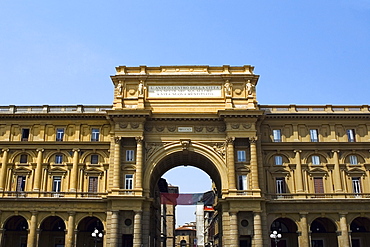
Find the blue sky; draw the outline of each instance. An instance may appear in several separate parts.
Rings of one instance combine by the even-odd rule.
[[[259,104],[370,104],[369,94],[370,90],[370,0],[327,0],[323,1],[271,0],[258,1],[242,0],[207,0],[107,1],[81,0],[50,1],[2,0],[0,4],[0,105],[112,104],[113,87],[109,76],[115,74],[115,67],[119,65],[135,66],[142,65],[152,66],[167,65],[242,65],[247,64],[255,66],[255,73],[261,75],[257,88]]]

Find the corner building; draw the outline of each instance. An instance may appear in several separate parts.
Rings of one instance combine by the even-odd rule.
[[[269,235],[275,230],[282,235],[278,246],[347,246],[360,247],[370,246],[370,141],[369,106],[296,105],[278,106],[257,104],[256,89],[259,76],[254,74],[251,66],[230,67],[190,66],[131,67],[121,66],[116,68],[117,74],[111,77],[114,85],[114,105],[96,106],[0,106],[0,246],[56,247],[89,246],[123,247],[161,246],[161,227],[158,182],[165,172],[177,166],[190,165],[200,168],[210,176],[215,185],[217,197],[214,234],[209,243],[215,246],[275,246]],[[91,237],[93,230],[102,233],[103,237]]]

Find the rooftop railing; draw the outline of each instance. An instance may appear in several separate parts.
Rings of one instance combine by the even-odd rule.
[[[350,113],[356,114],[363,113],[370,113],[370,106],[368,105],[355,106],[329,105],[260,105],[260,110],[265,110],[267,114],[293,113],[321,113],[319,114],[326,113],[343,113],[347,114]]]
[[[300,194],[294,193],[282,193],[280,194],[266,194],[266,198],[268,199],[275,200],[288,200],[307,199],[370,199],[370,193],[318,193],[298,193]]]
[[[0,114],[24,114],[47,113],[104,113],[108,110],[112,110],[112,106],[110,105],[79,105],[57,106],[51,106],[47,105],[39,106],[19,106],[12,105],[8,106],[0,106]]]

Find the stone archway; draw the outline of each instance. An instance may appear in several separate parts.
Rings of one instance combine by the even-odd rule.
[[[152,199],[152,203],[150,206],[150,217],[142,217],[150,219],[150,223],[146,224],[143,222],[149,229],[143,229],[144,235],[146,231],[150,236],[142,238],[145,246],[145,239],[152,239],[153,242],[156,242],[156,247],[160,242],[160,232],[154,230],[159,228],[158,227],[160,216],[157,209],[160,208],[160,200],[158,200],[158,190],[156,189],[159,181],[163,174],[173,168],[180,166],[191,166],[196,167],[208,174],[215,185],[218,197],[221,197],[223,187],[222,182],[225,181],[227,182],[227,178],[223,178],[226,174],[224,166],[222,166],[223,160],[210,150],[200,144],[196,144],[184,149],[180,142],[171,147],[157,152],[156,157],[151,159],[147,164],[146,174],[144,172],[144,190],[146,190]],[[152,247],[152,242],[148,244]]]
[[[77,246],[94,246],[94,242],[96,241],[96,246],[99,247],[103,246],[104,233],[104,227],[101,221],[96,217],[84,217],[79,223],[77,228],[78,230],[76,244],[77,242]],[[103,234],[103,237],[96,236],[96,238],[94,238],[90,235],[96,230],[98,230],[98,232]]]
[[[278,218],[271,223],[270,230],[271,232],[276,231],[282,235],[282,237],[277,244],[277,247],[298,246],[298,236],[297,231],[298,229],[296,223],[292,220],[288,218]],[[272,238],[271,241],[271,246],[275,246],[274,240]]]
[[[357,217],[352,221],[350,225],[351,235],[352,247],[362,247],[369,246],[370,244],[370,219],[365,217]]]
[[[320,218],[317,218],[312,222],[310,226],[311,236],[311,247],[332,246],[338,246],[338,241],[336,232],[337,228],[334,222],[328,218],[322,217],[318,217]]]
[[[2,243],[4,243],[0,246],[9,247],[18,246],[22,247],[26,247],[27,245],[27,234],[28,224],[25,218],[21,216],[12,216],[12,217],[8,219],[4,225],[4,230]]]
[[[60,217],[56,216],[50,216],[43,220],[43,221],[40,226],[40,231],[41,231],[40,235],[39,246],[42,247],[48,247],[52,246],[59,247],[63,247],[65,244],[65,235],[66,227],[64,222]]]

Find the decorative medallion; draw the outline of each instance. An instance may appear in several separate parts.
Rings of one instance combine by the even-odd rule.
[[[244,123],[243,126],[245,129],[250,129],[252,127],[252,123]]]
[[[162,132],[164,130],[165,126],[157,126],[155,127],[158,132]]]
[[[226,130],[226,126],[224,125],[219,126],[217,127],[219,132],[225,132]]]
[[[233,129],[239,129],[240,125],[239,123],[232,123],[231,126]]]
[[[127,128],[128,124],[127,122],[120,122],[119,125],[120,128],[123,129]]]
[[[203,126],[195,126],[194,128],[196,132],[202,132],[203,130]]]
[[[207,131],[209,132],[213,132],[215,128],[215,126],[206,126]]]
[[[176,130],[176,126],[167,126],[168,131],[173,132]]]
[[[145,124],[145,125],[144,127],[145,131],[151,132],[153,129],[153,125],[151,124],[147,124],[149,123]]]
[[[140,123],[135,122],[131,122],[133,123],[130,123],[130,125],[133,129],[137,129],[139,127]]]

